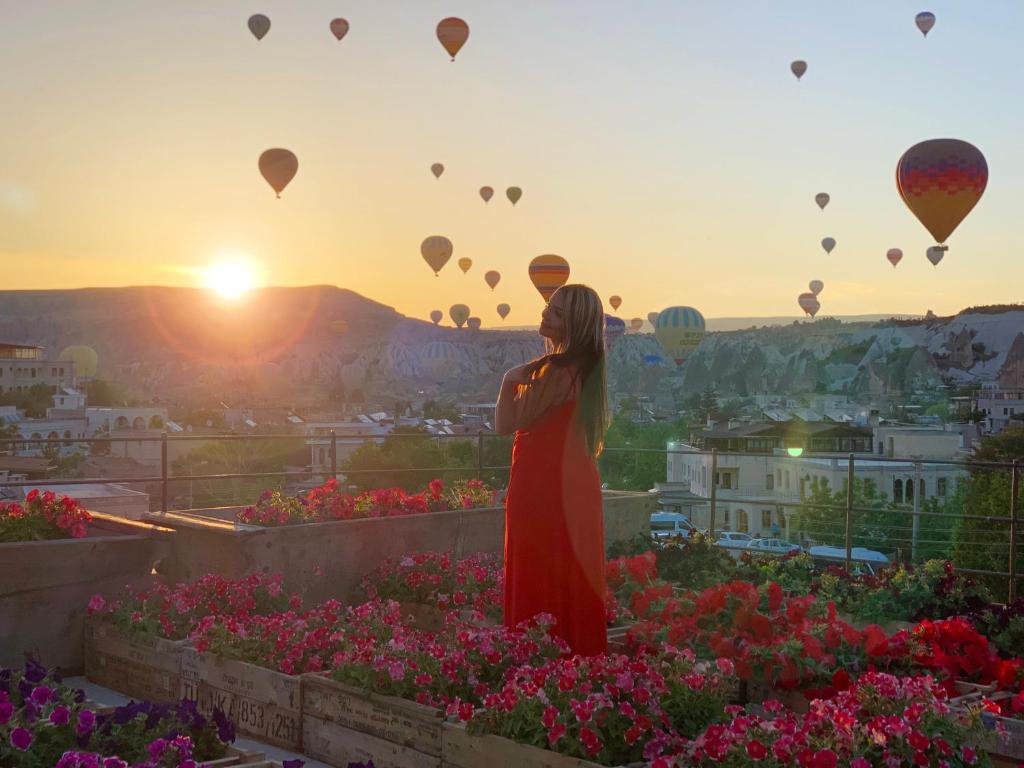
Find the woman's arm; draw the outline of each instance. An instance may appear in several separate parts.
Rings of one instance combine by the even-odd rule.
[[[551,408],[563,403],[572,396],[574,387],[572,376],[568,369],[551,366],[538,378],[530,379],[525,370],[527,366],[519,366],[508,371],[503,379],[497,402],[494,428],[498,434],[506,435],[522,429],[527,429],[542,418]]]

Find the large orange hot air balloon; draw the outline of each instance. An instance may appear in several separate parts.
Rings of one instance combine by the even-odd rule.
[[[462,270],[464,274],[467,274],[473,263],[471,259],[467,257],[463,257],[458,260],[458,267]]]
[[[457,327],[462,328],[470,316],[470,311],[469,307],[463,304],[456,304],[450,307],[449,314],[450,317]]]
[[[501,276],[499,272],[494,270],[490,270],[485,273],[484,278],[489,287],[493,290],[500,281],[501,280]]]
[[[820,308],[820,304],[814,293],[807,292],[799,295],[798,300],[798,304],[805,312],[813,318],[817,313]]]
[[[330,23],[330,30],[339,42],[345,37],[349,30],[349,24],[345,18],[335,18]]]
[[[614,295],[609,298],[609,303],[615,311],[618,309],[622,302],[621,296]]]
[[[528,271],[530,279],[542,296],[545,302],[549,301],[554,292],[568,281],[570,270],[568,262],[563,257],[548,254],[536,257],[530,263]]]
[[[457,54],[469,37],[469,27],[465,21],[456,17],[444,18],[437,26],[436,33],[439,41],[454,61]]]
[[[440,270],[448,261],[451,257],[453,252],[453,246],[451,242],[448,238],[441,236],[432,236],[425,239],[421,245],[421,255],[437,276]]]
[[[985,158],[977,148],[966,142],[955,139],[935,139],[916,144],[905,152],[898,162],[896,173],[897,187],[902,199],[939,244],[943,244],[980,199],[987,185],[988,169]]]
[[[290,151],[286,149],[275,148],[264,151],[259,158],[258,164],[260,172],[276,193],[280,199],[281,193],[297,173],[298,161],[296,156]]]

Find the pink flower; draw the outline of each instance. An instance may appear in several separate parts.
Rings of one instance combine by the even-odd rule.
[[[106,603],[105,599],[100,594],[95,594],[90,599],[87,608],[88,614],[91,615],[92,613],[104,610]]]
[[[767,749],[764,744],[757,740],[753,740],[746,743],[746,754],[752,759],[756,761],[761,761],[767,757]]]
[[[30,731],[22,727],[19,727],[12,730],[10,737],[10,744],[15,748],[23,752],[27,750],[33,741],[33,736]]]
[[[49,720],[52,725],[61,726],[68,724],[70,721],[70,711],[68,707],[62,705],[54,708],[50,715]]]

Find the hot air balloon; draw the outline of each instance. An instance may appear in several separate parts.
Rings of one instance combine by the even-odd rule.
[[[262,14],[255,14],[248,19],[248,28],[257,40],[262,40],[264,36],[268,33],[271,25],[270,19],[266,16]]]
[[[635,317],[630,320],[630,329],[634,332],[638,332],[642,327],[644,322],[642,318]]]
[[[478,317],[469,317],[467,321],[468,328],[473,331],[479,331],[482,325],[482,320]]]
[[[930,12],[921,12],[916,15],[915,19],[915,23],[917,27],[922,33],[925,38],[934,25],[936,18],[934,14]]]
[[[892,248],[887,251],[886,256],[887,260],[891,263],[895,268],[903,256],[902,250],[898,248]]]
[[[942,246],[930,246],[926,252],[926,256],[931,263],[935,266],[942,260],[945,254],[946,248]]]
[[[988,169],[985,158],[977,148],[966,142],[955,139],[934,139],[917,144],[907,150],[899,160],[896,171],[897,186],[901,197],[909,208],[939,244],[943,244],[980,199],[987,185]]]
[[[615,311],[618,309],[622,302],[621,296],[614,295],[609,298],[609,303]]]
[[[348,322],[344,320],[334,320],[329,324],[329,328],[334,336],[342,336],[347,333],[349,326]]]
[[[790,67],[791,71],[798,80],[800,80],[807,70],[807,65],[806,61],[800,60],[796,60],[791,63]]]
[[[665,309],[658,314],[655,325],[656,338],[662,347],[675,361],[677,365],[682,365],[689,353],[699,345],[706,332],[705,319],[699,311],[690,307],[678,306]]]
[[[497,312],[502,319],[506,318],[510,312],[511,308],[507,303],[502,303],[497,306]]]
[[[451,242],[448,238],[441,236],[432,236],[425,239],[421,245],[421,252],[422,256],[437,276],[440,270],[448,261],[451,257],[453,252],[453,246]]]
[[[824,283],[819,280],[812,280],[809,284],[809,289],[812,294],[816,296],[820,294],[824,287]]]
[[[484,186],[480,188],[479,193],[484,202],[488,203],[494,193],[494,189],[489,186]]]
[[[456,17],[444,18],[437,26],[436,33],[439,41],[454,61],[457,54],[469,37],[469,27],[465,21]]]
[[[509,187],[506,191],[506,195],[513,205],[514,207],[522,196],[522,192],[521,188],[517,187]]]
[[[424,346],[422,354],[422,366],[430,377],[444,378],[453,370],[453,366],[459,361],[459,349],[449,342],[439,341],[434,341]]]
[[[555,291],[567,282],[570,274],[570,267],[567,261],[558,255],[541,255],[531,261],[528,270],[530,279],[547,303]]]
[[[96,376],[98,368],[98,356],[95,350],[91,347],[83,345],[73,345],[65,348],[59,353],[58,360],[74,362],[74,375],[85,378],[92,378]]]
[[[464,274],[467,274],[473,263],[471,259],[467,257],[463,257],[458,260],[458,267],[462,270]]]
[[[830,253],[836,245],[835,239],[830,237],[825,237],[821,242],[821,244],[826,253]]]
[[[626,328],[625,322],[619,318],[605,313],[605,343],[606,349],[609,353],[614,347],[625,332]]]
[[[430,314],[430,318],[434,325],[438,325],[443,317],[443,313],[439,310],[433,310]]]
[[[441,163],[433,163],[430,168],[435,178],[439,178],[443,173],[445,169],[444,165]]]
[[[647,316],[648,321],[652,327],[656,326],[657,319],[660,313],[656,312],[650,312]]]
[[[829,194],[825,193],[819,193],[815,195],[815,201],[819,208],[823,210],[828,204],[830,200]]]
[[[449,316],[459,329],[464,325],[470,316],[470,311],[469,307],[463,304],[454,304],[449,311]]]
[[[338,41],[341,41],[349,31],[349,24],[345,18],[335,18],[330,23],[330,29],[331,31]]]
[[[813,318],[820,308],[820,304],[814,293],[801,293],[798,298],[798,303],[805,313],[809,315]]]
[[[286,149],[275,148],[264,151],[259,158],[258,165],[260,172],[264,178],[276,192],[278,199],[281,193],[297,173],[298,163],[297,157],[290,151]]]
[[[500,273],[494,270],[485,272],[484,279],[488,286],[493,290],[500,281],[501,277]]]

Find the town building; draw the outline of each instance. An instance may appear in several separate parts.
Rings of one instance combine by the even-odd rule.
[[[998,434],[1009,426],[1014,424],[1024,427],[1024,385],[1016,388],[1003,388],[997,382],[983,385],[974,398],[973,411],[984,413],[983,429],[986,434]]]
[[[65,386],[71,387],[75,386],[75,369],[74,362],[70,360],[50,360],[44,354],[45,348],[33,345],[0,342],[0,393],[26,391],[39,384],[57,388]]]

